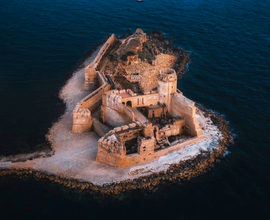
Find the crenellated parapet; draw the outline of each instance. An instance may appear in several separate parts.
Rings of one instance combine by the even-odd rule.
[[[154,153],[155,137],[142,137],[138,134],[146,128],[141,122],[136,121],[136,122],[130,124],[115,128],[99,139],[98,144],[98,151],[96,161],[109,164],[115,166],[123,167],[131,163],[137,163],[142,160],[143,160],[142,156],[148,156]],[[128,157],[126,143],[134,139],[135,139],[138,144],[136,149],[137,153],[136,158]]]
[[[92,129],[92,125],[91,112],[97,110],[101,104],[102,102],[102,97],[103,93],[109,91],[111,87],[108,83],[104,73],[97,72],[98,78],[97,76],[100,87],[98,88],[80,101],[76,105],[73,111],[73,118],[72,133],[81,133],[89,131]]]
[[[73,120],[72,133],[81,133],[86,132],[91,130],[92,126],[92,124],[91,113],[89,109],[77,108],[73,111]]]
[[[113,47],[107,60],[101,60],[108,50],[118,39],[113,35],[104,43],[94,60],[85,69],[85,87],[94,91],[78,102],[73,112],[73,122],[72,133],[80,133],[93,130],[101,137],[98,141],[98,149],[96,161],[118,167],[123,167],[142,163],[153,160],[171,151],[176,150],[191,143],[196,143],[204,138],[203,134],[196,117],[196,110],[195,103],[184,96],[181,91],[177,89],[177,76],[175,70],[161,67],[159,74],[155,73],[155,87],[149,90],[134,90],[137,94],[130,89],[111,90],[111,84],[113,88],[117,80],[112,73],[119,70],[127,82],[138,83],[144,80],[144,84],[150,83],[140,77],[145,76],[140,70],[146,68],[135,52],[142,50],[143,44],[147,39],[145,34],[141,29],[137,29],[135,33],[122,42],[118,49]],[[131,63],[124,65],[120,68],[116,63],[118,58],[111,56],[113,53],[127,56],[127,61]],[[110,66],[109,70],[99,71],[106,65]],[[148,68],[149,75],[157,68]],[[113,67],[117,66],[116,70],[113,71],[110,69],[113,62]],[[116,88],[121,88],[121,82]],[[134,62],[139,67],[133,66]],[[123,74],[128,70],[128,74]],[[125,88],[134,88],[122,86]],[[111,58],[112,63],[109,63]]]
[[[181,117],[185,119],[186,126],[185,126],[188,133],[193,136],[199,136],[203,135],[203,133],[196,117],[196,110],[195,103],[191,100],[185,97],[183,94],[179,93],[175,93],[172,97],[172,110],[171,112],[172,116],[177,117]]]
[[[158,80],[165,82],[173,82],[177,81],[177,76],[175,70],[168,68],[164,69],[161,69],[158,76]]]
[[[125,155],[126,151],[125,147],[124,147],[123,143],[121,143],[119,138],[116,134],[112,134],[105,137],[100,138],[98,142],[99,147],[101,147],[105,149],[108,153],[117,154],[121,156],[121,155]]]
[[[117,127],[111,130],[101,138],[99,139],[100,145],[100,146],[109,151],[112,147],[115,149],[110,152],[121,154],[122,150],[121,151],[122,145],[121,143],[125,140],[124,136],[131,133],[140,131],[144,129],[143,123],[136,121],[134,122],[130,124],[121,126],[122,127]],[[119,149],[121,150],[116,150],[117,147],[121,148]]]

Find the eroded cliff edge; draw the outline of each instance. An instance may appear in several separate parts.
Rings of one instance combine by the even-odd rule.
[[[11,163],[7,161],[1,164],[1,176],[13,174],[22,175],[33,175],[39,178],[43,178],[48,179],[72,188],[87,189],[102,193],[117,193],[136,188],[152,188],[161,183],[165,183],[168,181],[180,181],[198,175],[203,172],[213,164],[216,160],[224,155],[227,146],[232,139],[226,122],[222,117],[201,107],[197,107],[197,116],[207,138],[204,142],[188,148],[167,155],[156,161],[137,166],[121,169],[95,163],[96,148],[88,146],[97,144],[98,136],[92,132],[91,133],[79,134],[75,137],[70,132],[72,121],[72,112],[77,102],[89,93],[81,89],[84,83],[84,72],[80,68],[72,77],[61,91],[60,96],[67,104],[67,109],[65,113],[57,123],[52,128],[48,136],[55,154],[50,157],[44,158],[38,158],[24,162]],[[183,73],[189,60],[188,53],[178,48],[171,46],[169,40],[159,32],[152,32],[148,36],[154,43],[148,44],[140,56],[148,62],[152,62],[151,54],[160,52],[169,56],[175,56],[176,59],[171,67],[176,69],[178,76]],[[91,57],[86,59],[83,68],[95,57],[95,52]],[[124,61],[128,61],[128,57],[121,57]],[[135,54],[129,54],[132,58]],[[162,57],[161,61],[167,59]],[[80,147],[76,147],[79,143]]]

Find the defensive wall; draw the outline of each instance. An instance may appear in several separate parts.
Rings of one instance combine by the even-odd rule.
[[[185,119],[181,118],[177,118],[179,119],[174,119],[167,124],[163,127],[160,130],[157,126],[155,127],[154,125],[155,135],[155,136],[157,140],[161,139],[165,136],[169,137],[172,136],[178,135],[183,133],[185,129]]]
[[[174,93],[172,96],[172,107],[170,113],[173,117],[180,117],[185,118],[186,122],[186,129],[189,134],[193,136],[198,136],[203,135],[203,133],[199,124],[198,123],[196,116],[196,110],[195,103],[189,99],[182,95],[184,94],[181,93]]]
[[[111,126],[118,126],[126,124],[133,122],[137,119],[132,108],[143,107],[151,105],[157,105],[159,101],[159,95],[158,93],[146,95],[138,95],[134,93],[129,89],[125,90],[112,90],[103,94],[102,104],[101,109],[101,115],[100,117],[102,122],[110,125]]]
[[[138,136],[138,132],[144,132],[147,136],[147,125],[137,122],[115,128],[99,139],[98,144],[98,151],[96,159],[97,162],[105,163],[114,166],[120,167],[124,167],[141,163],[151,161],[172,151],[178,150],[188,145],[196,143],[204,139],[204,136],[192,137],[185,141],[180,143],[176,142],[171,146],[167,148],[163,149],[156,150],[155,147],[157,143],[153,134],[152,137],[150,132],[148,137],[144,137]],[[138,147],[137,148],[137,152],[132,154],[127,154],[125,144],[125,142],[132,138],[137,138]],[[177,129],[176,126],[171,129],[166,128],[167,132],[175,133],[172,130]]]
[[[202,131],[195,116],[196,110],[195,103],[184,96],[177,88],[177,77],[175,71],[171,69],[161,69],[158,78],[158,84],[157,93],[140,95],[133,92],[129,89],[125,90],[112,90],[103,94],[102,101],[101,121],[113,127],[120,126],[112,130],[99,140],[98,145],[97,161],[115,166],[122,167],[128,166],[152,160],[171,151],[179,149],[190,144],[196,143],[204,138]],[[136,117],[133,111],[140,107],[148,107],[152,112],[156,108],[160,109],[166,106],[167,114],[171,117],[162,128],[147,121],[140,123]],[[170,143],[167,137],[181,135],[185,130],[191,137],[183,142],[177,142]],[[131,151],[133,154],[128,153],[127,150]]]
[[[195,103],[189,99],[184,96],[177,88],[177,76],[174,70],[170,69],[161,69],[158,78],[158,92],[160,95],[160,103],[166,104],[169,114],[174,117],[183,117],[186,121],[186,129],[188,133],[192,136],[199,136],[203,134],[203,133],[198,123],[197,119],[195,115],[196,111]]]
[[[119,40],[112,34],[103,45],[98,53],[92,63],[85,68],[85,84],[84,88],[90,89],[94,89],[98,84],[99,87],[83,99],[78,103],[73,111],[73,120],[72,133],[80,133],[90,131],[92,128],[92,121],[91,112],[97,109],[101,105],[102,95],[105,92],[110,90],[111,86],[108,82],[107,77],[103,74],[96,70],[101,60],[106,52],[109,48],[111,46]],[[98,127],[96,122],[95,128]]]
[[[108,82],[106,77],[105,77],[104,73],[97,72],[97,80],[100,86],[100,87],[91,93],[83,99],[78,103],[73,111],[73,120],[72,133],[80,133],[90,131],[92,127],[92,123],[91,112],[95,110],[101,105],[103,93],[110,90],[111,86]]]
[[[136,121],[136,119],[135,115],[130,106],[126,106],[122,101],[122,98],[120,94],[126,94],[126,90],[112,90],[103,94],[102,100],[101,113],[100,118],[103,123],[107,122],[106,123],[111,126],[117,126],[127,124]]]
[[[96,161],[120,167],[127,166],[153,160],[158,157],[187,145],[194,143],[203,139],[202,131],[197,121],[195,114],[196,110],[195,103],[185,97],[177,88],[177,76],[175,71],[169,68],[161,69],[158,76],[158,85],[157,90],[153,90],[143,94],[138,94],[129,89],[125,90],[110,90],[111,86],[103,72],[96,71],[106,51],[118,40],[113,33],[101,48],[98,54],[92,63],[85,68],[85,88],[92,88],[99,87],[79,102],[76,106],[73,112],[73,122],[72,133],[80,133],[89,131],[93,128],[97,134],[101,137],[98,143],[98,152]],[[148,118],[162,117],[166,114],[173,118],[166,122],[165,126],[162,127],[151,124],[147,118],[141,119],[142,114],[137,110],[141,107],[146,107],[148,114]],[[181,135],[185,130],[191,137],[183,142],[177,142],[170,143],[167,137]],[[101,105],[100,116],[100,121],[91,117],[91,112],[95,111]],[[138,29],[137,33],[139,41],[145,41],[145,36]],[[140,80],[140,76],[134,73],[129,80],[136,81]],[[108,125],[115,128],[109,131]],[[123,49],[127,42],[122,42]]]
[[[108,49],[117,42],[119,41],[113,33],[107,40],[101,48],[99,52],[91,64],[88,65],[85,69],[85,88],[89,88],[91,89],[95,88],[96,85],[97,69],[100,63],[100,62]]]
[[[131,113],[132,109],[131,108],[154,106],[160,104],[165,104],[167,108],[168,113],[173,117],[180,117],[186,119],[186,129],[188,133],[192,136],[198,136],[202,135],[202,131],[198,123],[195,115],[196,111],[195,103],[184,96],[177,88],[177,77],[175,71],[171,69],[161,69],[158,78],[158,84],[157,93],[155,93],[144,95],[139,95],[133,92],[129,89],[125,90],[112,90],[104,94],[102,100],[102,110],[101,119],[103,123],[107,123],[113,126],[117,126],[129,123],[135,120],[134,114]],[[127,115],[127,121],[123,120],[123,115]],[[113,115],[120,120],[111,119]],[[109,108],[115,111],[105,111]],[[119,120],[119,123],[114,122]]]

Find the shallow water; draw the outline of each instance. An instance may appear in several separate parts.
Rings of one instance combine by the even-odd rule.
[[[269,138],[270,122],[269,106],[270,100],[269,72],[270,44],[270,1],[240,0],[234,1],[202,0],[162,1],[147,0],[143,3],[138,3],[134,0],[109,0],[98,1],[72,0],[68,1],[56,0],[47,1],[25,0],[20,1],[2,0],[0,4],[0,95],[1,99],[0,118],[0,154],[8,154],[28,152],[37,148],[37,144],[44,142],[47,131],[64,111],[64,106],[58,98],[59,92],[78,61],[83,57],[83,53],[113,32],[122,35],[128,26],[133,32],[138,26],[146,31],[154,29],[158,29],[177,40],[177,45],[191,52],[189,70],[178,83],[179,88],[189,98],[224,115],[229,122],[235,136],[235,142],[229,149],[231,153],[227,156],[209,172],[191,181],[160,188],[157,192],[147,193],[137,191],[119,198],[96,199],[84,193],[66,189],[52,183],[29,179],[23,180],[8,178],[0,179],[0,202],[1,216],[11,219],[52,218],[104,218],[117,216],[121,213],[120,218],[144,218],[149,217],[158,219],[162,217],[177,219],[233,218],[252,219],[270,218],[269,208],[270,158]]]

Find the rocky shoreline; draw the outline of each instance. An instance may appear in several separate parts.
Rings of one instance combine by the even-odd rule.
[[[61,176],[57,176],[40,170],[30,169],[10,168],[0,167],[0,177],[14,175],[19,176],[19,178],[28,177],[33,177],[37,179],[41,179],[48,180],[73,189],[82,190],[86,190],[92,193],[100,195],[101,194],[118,194],[137,189],[144,189],[151,190],[161,184],[165,184],[169,182],[178,182],[190,179],[190,178],[195,177],[208,170],[218,160],[223,157],[229,144],[232,143],[232,137],[227,123],[222,116],[210,111],[199,105],[196,106],[206,117],[210,118],[214,125],[221,131],[223,138],[219,143],[219,147],[206,151],[201,151],[201,153],[187,160],[174,164],[170,165],[166,171],[162,171],[158,173],[152,173],[146,176],[140,177],[132,180],[128,180],[101,185],[96,185],[90,182],[81,181],[77,179],[68,178]],[[175,55],[177,58],[174,68],[179,76],[184,73],[190,60],[188,56],[189,52],[183,50],[172,46],[169,40],[159,31],[153,31],[148,33],[157,50],[163,53]],[[75,69],[81,68],[82,63],[92,54],[90,53],[86,53],[84,58],[78,63]],[[36,154],[37,157],[52,156],[48,150],[47,154],[43,155]],[[14,161],[6,158],[3,162],[7,163]],[[30,159],[36,158],[34,152]],[[23,161],[22,157],[19,161]]]
[[[180,77],[187,69],[187,65],[190,61],[189,55],[190,53],[189,52],[177,47],[176,47],[171,44],[176,40],[172,38],[168,39],[161,31],[153,30],[153,31],[146,33],[154,44],[157,50],[161,52],[166,54],[173,55],[177,58],[173,68],[176,72],[178,77],[180,78]]]
[[[181,182],[197,176],[205,172],[213,166],[213,164],[223,157],[226,152],[227,148],[232,142],[233,139],[226,121],[223,117],[198,105],[197,107],[202,111],[205,116],[210,117],[212,121],[219,129],[223,135],[223,139],[219,143],[219,147],[206,151],[201,151],[201,153],[189,159],[172,165],[165,171],[155,173],[132,180],[127,180],[110,184],[105,184],[101,186],[92,183],[64,177],[49,174],[40,170],[28,169],[15,169],[3,168],[0,172],[0,177],[7,176],[19,176],[19,178],[32,177],[39,179],[48,180],[72,189],[81,190],[86,190],[90,193],[99,195],[103,194],[118,194],[137,189],[142,189],[151,190],[162,184],[166,184],[170,182]]]

